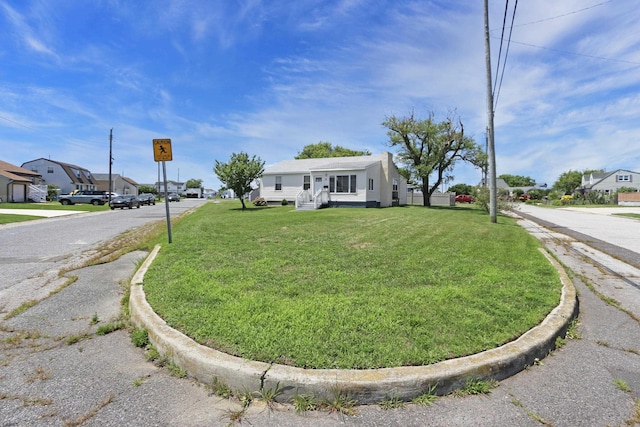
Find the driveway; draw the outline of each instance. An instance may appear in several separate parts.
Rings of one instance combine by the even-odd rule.
[[[97,335],[97,328],[117,320],[120,310],[120,301],[129,278],[146,253],[134,252],[111,263],[88,267],[69,273],[78,279],[24,312],[0,322],[0,426],[227,426],[240,408],[238,401],[215,397],[205,385],[172,376],[167,368],[160,368],[145,360],[144,351],[132,346],[128,332],[121,330],[105,335]],[[528,209],[520,223],[543,242],[574,274],[574,281],[580,296],[579,338],[570,340],[539,363],[504,381],[488,395],[460,397],[444,396],[430,406],[407,404],[402,408],[385,410],[376,405],[358,407],[354,416],[323,412],[296,413],[290,404],[278,404],[271,408],[254,402],[237,425],[264,426],[613,426],[637,425],[640,420],[640,313],[633,302],[639,292],[633,270],[630,279],[602,266],[574,250],[573,246],[590,246],[561,231],[572,232],[572,227],[588,240],[595,239],[586,231],[610,228],[608,215],[600,215],[601,226],[582,225],[585,216],[567,211],[555,220],[569,224],[546,228],[536,221],[548,221],[547,209]],[[639,237],[635,222],[624,222],[625,229]],[[606,295],[615,295],[620,304],[614,304]],[[639,256],[640,252],[609,244]],[[598,241],[606,242],[607,236],[599,233]],[[620,267],[627,264],[616,258]]]

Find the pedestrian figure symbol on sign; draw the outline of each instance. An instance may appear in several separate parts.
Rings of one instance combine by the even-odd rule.
[[[157,162],[172,161],[172,156],[171,139],[153,139],[154,155],[154,160]]]

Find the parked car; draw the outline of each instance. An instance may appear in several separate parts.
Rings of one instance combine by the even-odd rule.
[[[154,195],[150,193],[142,193],[138,195],[138,199],[142,205],[154,205],[156,204],[155,195]]]
[[[175,202],[179,202],[180,201],[180,197],[179,195],[175,193],[172,193],[167,196],[167,200],[170,202],[175,201]]]
[[[455,197],[455,201],[459,203],[474,203],[475,199],[473,196],[468,195],[464,194],[460,194]]]
[[[112,198],[110,206],[112,210],[116,208],[124,209],[125,207],[131,209],[134,207],[140,208],[141,204],[137,197],[134,195],[125,195]]]

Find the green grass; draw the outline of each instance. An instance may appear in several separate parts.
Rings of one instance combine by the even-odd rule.
[[[145,291],[153,309],[171,325],[203,344],[246,358],[310,368],[370,368],[429,364],[486,350],[510,342],[540,322],[560,300],[561,284],[557,273],[538,249],[539,243],[509,218],[503,217],[494,225],[480,209],[403,207],[380,209],[327,209],[311,212],[295,212],[292,207],[252,208],[243,213],[237,203],[206,204],[173,227],[173,244],[166,244],[164,235],[156,240],[164,246],[145,277]]]
[[[98,206],[94,206],[90,204],[86,204],[62,205],[58,202],[35,203],[0,203],[0,209],[21,209],[44,210],[60,210],[83,211],[91,212],[98,211],[108,210],[109,208],[107,204]]]
[[[42,219],[44,217],[28,215],[8,214],[0,214],[0,224],[4,224],[20,222],[34,220],[38,219]],[[2,208],[2,205],[0,205],[0,208]]]
[[[632,213],[615,213],[612,215],[626,217],[637,219],[640,219],[640,214]]]

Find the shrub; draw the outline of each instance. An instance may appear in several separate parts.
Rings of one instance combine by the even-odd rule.
[[[489,209],[490,201],[490,192],[488,187],[481,187],[478,191],[476,198],[476,204],[482,207],[487,213],[491,210]],[[512,202],[511,204],[508,199],[508,190],[505,194],[504,189],[498,189],[497,200],[497,207],[498,211],[512,210],[514,206]]]
[[[286,206],[288,205],[288,201],[285,199],[283,199],[281,203],[283,205],[281,206]]]
[[[253,200],[253,204],[256,206],[267,206],[267,202],[261,197],[259,197]]]
[[[573,203],[573,196],[571,195],[563,195],[560,200],[561,204],[564,205],[568,205]]]

